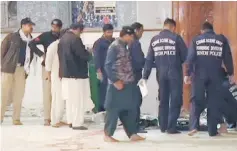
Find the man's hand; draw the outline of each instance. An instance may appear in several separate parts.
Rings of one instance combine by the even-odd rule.
[[[184,83],[187,84],[191,84],[191,77],[189,76],[185,76],[184,79]]]
[[[40,63],[43,63],[45,61],[46,57],[45,53],[44,56],[43,54],[40,58],[39,56],[40,59]]]
[[[232,84],[236,83],[233,75],[229,76],[229,83]]]
[[[145,79],[140,79],[137,84],[138,85],[143,84],[147,84],[147,80]]]
[[[46,71],[46,75],[45,79],[51,81],[51,72],[50,71]]]
[[[86,50],[91,53],[93,52],[93,49],[89,47],[87,47]]]
[[[101,72],[97,72],[97,79],[101,81],[103,80],[103,76]]]
[[[180,34],[180,35],[183,39],[185,35],[186,35],[184,30],[182,30]]]
[[[114,85],[116,89],[121,90],[124,88],[124,85],[122,81],[120,80],[116,82],[115,81]]]
[[[99,68],[97,71],[97,79],[101,81],[103,80],[103,76],[101,70]]]

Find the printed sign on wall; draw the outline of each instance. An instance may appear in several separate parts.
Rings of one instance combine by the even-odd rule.
[[[97,28],[101,29],[102,26],[109,23],[117,27],[117,19],[118,21],[116,14],[116,2],[98,1],[73,1],[72,4],[72,20],[74,23],[77,22],[83,23],[85,26],[85,28],[93,29]]]

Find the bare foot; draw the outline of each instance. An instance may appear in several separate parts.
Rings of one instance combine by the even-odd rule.
[[[51,127],[58,128],[64,125],[60,122],[58,123],[57,123],[53,125],[51,125],[53,126]]]
[[[135,142],[138,141],[144,141],[146,139],[136,134],[135,134],[131,136],[130,139],[130,140]]]
[[[218,130],[219,133],[228,133],[227,126],[226,124],[221,124],[220,128]]]
[[[60,124],[64,126],[70,125],[65,122],[61,121]]]
[[[50,126],[50,122],[52,121],[48,120],[44,120],[44,126]]]
[[[104,141],[107,142],[119,142],[119,141],[110,136],[104,136]]]
[[[14,120],[13,123],[13,125],[23,125],[20,120]]]
[[[197,133],[199,132],[195,129],[191,131],[188,133],[189,136],[193,136]]]

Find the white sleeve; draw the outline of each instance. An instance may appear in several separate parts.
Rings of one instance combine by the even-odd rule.
[[[57,55],[58,45],[59,41],[58,40],[52,43],[48,46],[45,60],[45,67],[46,71],[51,71],[52,69],[53,60],[55,55]]]

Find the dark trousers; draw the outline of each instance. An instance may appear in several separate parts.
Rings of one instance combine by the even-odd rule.
[[[100,81],[99,84],[99,97],[98,108],[98,112],[102,112],[105,111],[104,105],[105,101],[106,94],[107,90],[107,86],[108,84],[106,79],[106,81],[104,80],[105,81]]]
[[[195,108],[195,103],[193,100],[191,103],[191,109],[189,121],[190,122],[189,124],[190,130],[199,130],[200,124],[200,116],[202,112],[203,112],[206,107],[206,105],[202,106],[202,107],[200,106],[199,108]]]
[[[138,93],[139,97],[137,109],[136,123],[137,127],[136,125],[138,131],[140,128],[140,124],[139,126],[140,122],[140,120],[141,108],[140,110],[142,103],[142,96],[139,88],[138,87],[139,91],[139,95]]]
[[[177,120],[179,117],[182,104],[182,79],[176,78],[178,79],[172,79],[165,76],[163,76],[159,75],[159,96],[160,100],[159,111],[159,123],[161,131],[166,131],[166,130],[170,131],[174,131],[176,130]]]
[[[140,126],[140,117],[141,111],[139,106],[137,109],[136,122],[136,127],[139,132]]]
[[[223,115],[224,115],[227,122],[229,123],[233,123],[237,122],[237,101],[235,97],[233,95],[229,90],[233,85],[232,86],[230,85],[228,80],[225,80],[223,84],[223,90],[222,90],[224,93],[224,100],[221,105],[222,110],[221,110]],[[235,91],[232,93],[236,93]]]
[[[224,102],[223,100],[220,107],[220,111],[222,116],[219,117],[219,122],[220,124],[224,123],[224,119],[229,123],[233,123],[237,121],[237,108],[230,102],[234,100],[225,100],[224,98]],[[198,109],[198,111],[195,111],[195,102],[191,102],[190,122],[190,130],[199,130],[199,126],[200,115],[204,110],[206,107],[206,105],[203,106]],[[195,114],[196,112],[196,116]]]
[[[132,135],[137,133],[136,122],[136,120],[137,114],[135,109],[128,110],[124,110],[108,109],[110,110],[106,110],[105,125],[104,127],[105,135],[109,136],[113,136],[114,133],[116,129],[117,125],[118,117],[122,123],[122,124],[124,127],[124,129],[128,137],[130,138]]]
[[[193,79],[192,88],[192,93],[191,100],[194,104],[193,108],[193,112],[194,120],[199,120],[200,115],[204,108],[207,103],[207,119],[208,131],[210,136],[214,136],[218,134],[217,129],[217,125],[220,121],[220,118],[222,118],[222,115],[220,111],[221,109],[221,101],[223,101],[221,92],[222,82],[222,78],[217,76],[213,76],[209,78],[201,78],[197,76],[196,75]],[[194,125],[193,128],[195,128],[195,123],[194,121]],[[198,123],[198,121],[195,122]],[[204,94],[206,93],[207,95]]]

